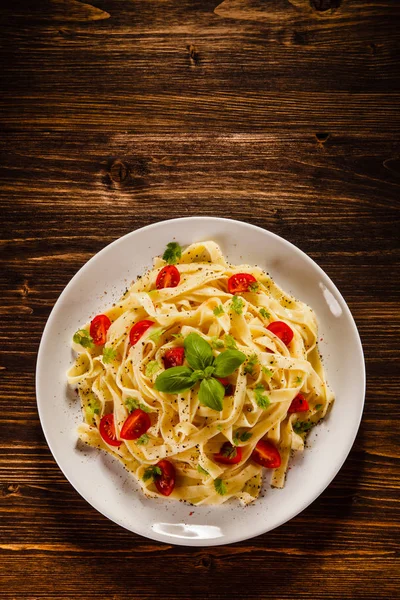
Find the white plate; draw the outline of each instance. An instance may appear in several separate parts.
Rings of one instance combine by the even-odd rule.
[[[348,455],[357,433],[363,409],[365,389],[365,371],[361,342],[352,316],[344,300],[330,279],[310,258],[289,242],[263,229],[238,221],[208,217],[191,217],[160,222],[133,232],[115,241],[92,258],[72,279],[59,298],[47,322],[39,350],[36,378],[38,408],[43,429],[49,446],[60,468],[77,491],[95,508],[114,522],[143,536],[171,544],[207,546],[236,542],[264,533],[288,521],[314,501],[334,478]],[[311,306],[315,310],[320,326],[320,347],[329,383],[336,397],[331,415],[309,435],[309,448],[296,456],[289,471],[285,488],[281,490],[265,488],[263,496],[246,508],[232,502],[218,507],[195,507],[170,500],[148,499],[142,495],[135,480],[118,461],[100,451],[77,445],[76,427],[81,419],[79,400],[67,386],[65,374],[73,359],[70,343],[73,334],[79,326],[119,298],[129,283],[151,265],[153,257],[163,253],[166,244],[174,238],[182,245],[209,239],[215,240],[231,262],[257,264],[268,271],[280,286]]]

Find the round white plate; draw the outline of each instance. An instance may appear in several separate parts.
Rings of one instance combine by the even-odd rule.
[[[363,409],[365,389],[365,371],[361,342],[352,316],[343,298],[327,275],[306,255],[292,244],[266,230],[238,221],[208,217],[191,217],[160,222],[133,232],[115,241],[89,260],[72,279],[59,298],[46,324],[39,351],[36,376],[37,400],[41,423],[49,446],[61,470],[78,492],[95,508],[111,520],[140,535],[171,544],[207,546],[236,542],[264,533],[288,521],[314,501],[334,478],[348,455],[357,433]],[[79,400],[66,384],[66,372],[74,359],[70,345],[73,333],[84,323],[118,299],[133,279],[151,265],[153,257],[163,253],[166,244],[174,239],[184,246],[196,241],[215,240],[232,263],[256,264],[268,271],[280,286],[311,306],[315,310],[320,326],[320,347],[329,383],[337,398],[328,418],[311,432],[307,451],[296,454],[284,489],[278,490],[266,485],[262,496],[247,508],[231,502],[219,507],[195,507],[170,500],[148,499],[142,495],[135,480],[118,461],[103,452],[77,444],[76,428],[81,419]]]

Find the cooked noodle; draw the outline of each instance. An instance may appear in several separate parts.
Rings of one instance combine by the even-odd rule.
[[[272,471],[272,486],[283,487],[291,451],[304,450],[304,439],[309,428],[324,417],[334,398],[326,383],[317,347],[317,323],[311,308],[282,291],[265,271],[248,265],[233,266],[227,263],[218,245],[210,241],[190,245],[182,254],[176,265],[180,275],[179,286],[156,289],[157,276],[166,263],[162,258],[156,257],[153,269],[147,272],[126,291],[121,300],[104,313],[111,321],[104,348],[98,346],[86,347],[74,342],[72,347],[78,354],[75,364],[68,372],[68,382],[79,389],[84,420],[77,431],[84,442],[107,451],[120,460],[137,479],[146,495],[164,497],[158,490],[152,477],[143,479],[146,469],[164,459],[171,461],[176,468],[176,484],[170,497],[196,504],[221,504],[233,497],[245,504],[252,502],[260,493],[264,469],[252,459],[251,454],[260,439],[270,441],[280,452],[281,465]],[[233,345],[247,357],[229,378],[234,394],[224,397],[222,412],[199,403],[199,384],[184,392],[173,394],[157,391],[155,381],[164,370],[163,357],[168,349],[182,347],[185,339],[193,331],[210,343],[215,357]],[[99,433],[100,420],[106,414],[113,413],[116,438],[134,406],[146,410],[152,423],[144,438],[122,441],[119,446],[108,444]],[[240,294],[240,310],[235,310],[235,297],[227,291],[227,280],[236,273],[249,273],[257,280],[258,287]],[[226,441],[241,450],[242,458],[238,464],[221,464],[214,458]],[[273,321],[282,321],[290,326],[295,335],[288,346],[266,327]],[[133,346],[130,342],[129,334],[133,325],[145,319],[154,322]],[[287,411],[300,392],[307,399],[308,410],[301,413]],[[261,395],[267,405],[262,407],[259,390],[265,390]]]

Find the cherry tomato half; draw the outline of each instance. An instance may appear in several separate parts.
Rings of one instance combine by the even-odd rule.
[[[112,446],[118,446],[121,444],[121,440],[118,440],[116,436],[114,421],[114,416],[112,412],[103,416],[100,422],[99,429],[100,434],[104,441],[108,444]]]
[[[276,321],[271,323],[267,327],[267,329],[276,335],[285,345],[289,345],[292,340],[294,335],[293,330],[284,322],[280,321]]]
[[[238,273],[231,276],[228,280],[228,289],[229,293],[234,294],[240,293],[248,291],[250,285],[257,282],[256,278],[253,275],[245,273]]]
[[[253,451],[251,457],[256,463],[266,468],[278,468],[281,464],[281,458],[280,454],[278,450],[271,442],[264,440],[260,440]]]
[[[178,286],[180,279],[180,274],[177,268],[173,265],[168,265],[162,268],[157,277],[156,282],[156,288],[161,289],[169,287],[174,287]]]
[[[184,361],[185,355],[185,351],[183,347],[174,347],[176,348],[171,348],[166,351],[163,357],[163,361],[164,363],[165,369],[169,369],[169,368],[178,366],[182,366]]]
[[[225,442],[221,447],[220,452],[214,455],[214,460],[220,463],[229,465],[238,464],[242,459],[242,447],[237,447],[233,445],[229,442]]]
[[[302,394],[298,394],[293,400],[288,410],[288,413],[303,412],[305,412],[309,410],[309,406],[307,401],[303,395]]]
[[[134,440],[140,437],[150,428],[151,424],[150,418],[148,414],[142,410],[138,408],[133,411],[127,418],[124,423],[121,430],[120,435],[121,439],[130,440]]]
[[[133,326],[130,331],[130,343],[131,345],[135,345],[140,338],[148,328],[152,326],[155,322],[148,320],[142,320],[133,325]]]
[[[174,465],[169,461],[165,459],[159,461],[156,466],[160,468],[162,474],[155,476],[154,481],[156,487],[159,492],[160,493],[165,496],[169,496],[172,492],[175,486],[176,473]]]
[[[91,322],[90,327],[90,335],[93,339],[94,345],[104,345],[106,341],[106,335],[108,330],[111,325],[110,319],[104,314],[100,314],[95,317]]]
[[[233,395],[234,389],[233,385],[225,378],[217,378],[218,381],[224,386],[225,390],[225,396],[228,396]]]

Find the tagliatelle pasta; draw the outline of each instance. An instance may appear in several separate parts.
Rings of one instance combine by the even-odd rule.
[[[291,451],[303,451],[306,434],[326,413],[334,398],[327,385],[317,346],[318,335],[316,318],[311,308],[280,289],[265,271],[250,265],[233,266],[227,263],[218,245],[210,241],[191,245],[183,251],[174,243],[169,244],[163,258],[156,257],[153,268],[137,279],[118,302],[74,334],[73,349],[79,354],[68,374],[68,382],[79,390],[84,421],[78,428],[79,437],[89,445],[103,449],[119,459],[137,479],[144,493],[150,497],[168,497],[194,504],[222,504],[232,497],[247,505],[259,496],[263,475],[271,474],[272,486],[283,487]]]

